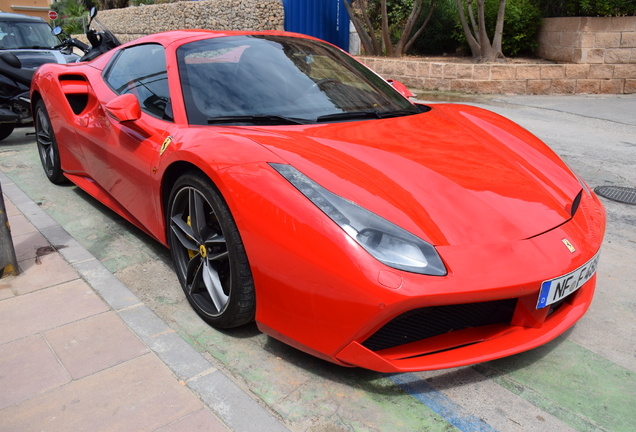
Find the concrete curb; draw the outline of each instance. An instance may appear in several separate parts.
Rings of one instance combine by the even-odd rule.
[[[289,431],[283,424],[222,372],[220,371],[149,308],[132,292],[61,226],[43,210],[4,173],[0,170],[0,180],[4,194],[59,252],[62,256],[86,282],[115,312],[124,322],[157,356],[180,380],[186,381],[186,385],[222,420],[235,432],[252,432],[256,430],[265,430],[275,432]]]

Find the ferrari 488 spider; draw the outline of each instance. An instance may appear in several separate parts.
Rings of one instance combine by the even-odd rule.
[[[555,338],[582,317],[592,300],[596,281],[595,272],[605,228],[605,211],[593,192],[555,153],[530,133],[499,115],[471,106],[447,104],[416,105],[369,69],[336,47],[310,37],[281,32],[174,31],[148,36],[121,46],[86,64],[44,64],[34,76],[31,99],[40,154],[47,177],[56,184],[68,179],[169,248],[184,292],[195,311],[212,326],[230,328],[255,320],[262,331],[301,350],[337,364],[390,372],[447,368],[484,361],[524,351]]]

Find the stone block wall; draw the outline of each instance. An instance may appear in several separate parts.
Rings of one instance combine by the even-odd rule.
[[[164,31],[180,29],[239,30],[284,30],[284,12],[282,0],[209,0],[207,1],[185,1],[173,3],[132,7],[102,11],[98,14],[97,19],[116,35],[121,42],[125,43],[148,34]]]
[[[636,64],[636,16],[629,17],[585,17],[549,18],[545,20],[539,34],[539,47],[537,51],[538,56],[550,60],[583,64]]]
[[[410,87],[429,90],[456,91],[483,94],[538,94],[542,95],[559,94],[617,94],[636,93],[636,64],[483,64],[461,63],[443,63],[414,59],[392,59],[380,57],[359,57],[357,58],[386,79],[395,79]]]

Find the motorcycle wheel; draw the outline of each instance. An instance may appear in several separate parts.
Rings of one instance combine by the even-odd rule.
[[[0,141],[4,140],[5,139],[10,136],[14,129],[15,128],[15,124],[11,123],[1,123],[0,126]]]

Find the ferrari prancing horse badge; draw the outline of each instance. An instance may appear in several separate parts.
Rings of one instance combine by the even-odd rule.
[[[163,155],[163,154],[168,147],[172,141],[172,137],[170,136],[168,136],[164,141],[161,147],[160,152],[160,156]]]
[[[571,253],[574,253],[576,250],[569,240],[568,240],[564,238],[562,241]]]

